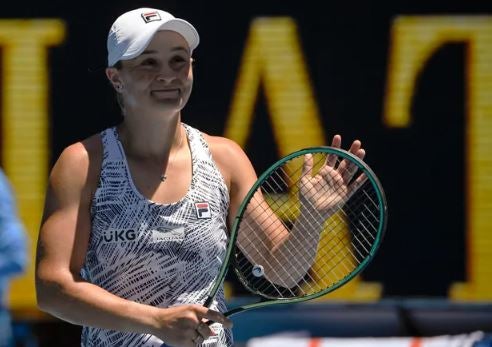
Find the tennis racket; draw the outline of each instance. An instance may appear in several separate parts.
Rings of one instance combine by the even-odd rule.
[[[334,147],[315,147],[300,150],[285,157],[274,164],[261,175],[247,194],[239,209],[232,228],[224,262],[217,278],[204,304],[209,307],[222,284],[229,268],[233,269],[242,285],[252,293],[260,297],[260,301],[234,308],[224,314],[228,316],[244,311],[274,304],[299,302],[317,298],[335,290],[347,283],[364,269],[374,257],[383,238],[387,222],[387,208],[385,195],[379,180],[367,164],[351,153]]]

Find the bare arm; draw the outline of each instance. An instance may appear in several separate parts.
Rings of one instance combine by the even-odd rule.
[[[306,156],[300,187],[301,212],[290,231],[285,225],[269,207],[261,192],[256,192],[243,216],[241,227],[238,237],[238,246],[248,259],[254,264],[263,264],[265,277],[272,282],[288,288],[295,286],[304,276],[313,264],[318,245],[323,223],[333,212],[332,208],[345,200],[340,193],[344,189],[338,189],[334,192],[325,191],[334,185],[346,188],[347,182],[351,180],[344,174],[343,164],[335,170],[332,163],[326,163],[325,167],[316,175],[312,176],[312,158]],[[233,143],[227,154],[228,160],[224,162],[230,173],[231,199],[230,216],[235,217],[241,203],[256,180],[256,176],[249,160],[241,149]],[[366,155],[359,141],[354,141],[350,149],[351,152],[362,158]],[[340,148],[342,138],[338,135],[333,138],[332,146]],[[326,195],[331,196],[339,195],[340,201],[336,199],[326,200]]]
[[[279,256],[284,255],[285,249],[279,248],[289,236],[289,231],[270,208],[260,192],[257,192],[251,201],[241,223],[241,229],[238,234],[238,247],[253,264],[259,263],[264,265],[265,277],[271,281],[284,286],[286,276],[280,269],[286,264],[271,260]],[[230,192],[229,224],[231,228],[242,202],[251,188],[257,180],[257,176],[249,159],[241,148],[231,140],[216,137],[207,139],[212,145],[212,152],[228,184]],[[291,257],[286,256],[286,261]]]
[[[91,227],[90,216],[91,197],[97,183],[100,166],[100,152],[94,139],[84,144],[79,143],[69,147],[64,151],[55,165],[50,176],[44,214],[38,241],[36,268],[36,287],[38,306],[43,310],[70,323],[128,332],[153,334],[168,342],[181,346],[193,346],[191,340],[197,336],[197,327],[203,317],[229,325],[220,314],[197,305],[191,305],[162,309],[126,300],[82,279],[80,273],[85,259]],[[205,335],[211,332],[203,331]]]
[[[327,156],[325,163],[317,173],[313,174],[313,155],[305,155],[302,176],[298,184],[300,205],[300,212],[288,234],[282,231],[279,232],[278,241],[272,246],[270,264],[276,264],[277,268],[273,269],[274,282],[288,288],[295,286],[305,275],[314,263],[320,239],[320,235],[327,220],[342,206],[346,203],[352,194],[365,180],[365,176],[361,175],[350,185],[354,170],[345,159],[337,166],[335,157]],[[357,140],[352,143],[349,151],[361,159],[365,157],[365,151],[361,147],[361,142]],[[332,141],[332,147],[341,148],[341,135],[335,135]]]

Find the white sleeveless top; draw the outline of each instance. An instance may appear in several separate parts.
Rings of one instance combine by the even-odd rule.
[[[94,196],[91,209],[92,227],[85,263],[81,272],[83,278],[122,298],[159,307],[166,307],[183,304],[203,304],[210,289],[219,271],[225,255],[227,240],[227,227],[226,220],[229,204],[229,194],[223,178],[212,157],[207,144],[199,131],[184,124],[192,158],[192,180],[186,195],[179,201],[169,204],[160,204],[152,202],[139,193],[132,180],[122,145],[118,139],[116,128],[105,129],[101,134],[103,146],[103,158],[99,184]],[[90,327],[83,327],[81,346],[167,346],[163,341],[149,334],[135,334]],[[203,342],[202,346],[232,346],[232,332],[218,324],[212,324],[212,329],[218,334]],[[222,312],[226,311],[223,291],[220,290],[212,307]]]

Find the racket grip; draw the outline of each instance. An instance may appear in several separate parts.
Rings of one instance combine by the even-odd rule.
[[[210,320],[206,322],[207,326],[209,326],[217,322]],[[230,316],[230,312],[232,311],[229,311],[225,313],[224,314],[225,317],[229,317]]]
[[[213,297],[212,296],[208,296],[205,302],[204,301],[204,306],[208,308],[212,304],[213,300]],[[209,326],[214,323],[216,322],[210,320],[206,322],[207,326]]]
[[[210,306],[213,302],[214,297],[212,296],[208,296],[203,305],[208,308],[210,307]]]
[[[240,307],[237,308],[229,311],[228,311],[223,314],[225,317],[229,317],[234,314],[244,311],[244,308]],[[209,326],[214,323],[216,322],[210,320],[205,323]]]

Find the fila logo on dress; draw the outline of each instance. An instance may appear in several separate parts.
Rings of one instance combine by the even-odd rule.
[[[195,206],[198,218],[201,219],[207,219],[211,218],[211,213],[210,209],[209,204],[208,202],[198,202],[200,203],[195,203]]]

